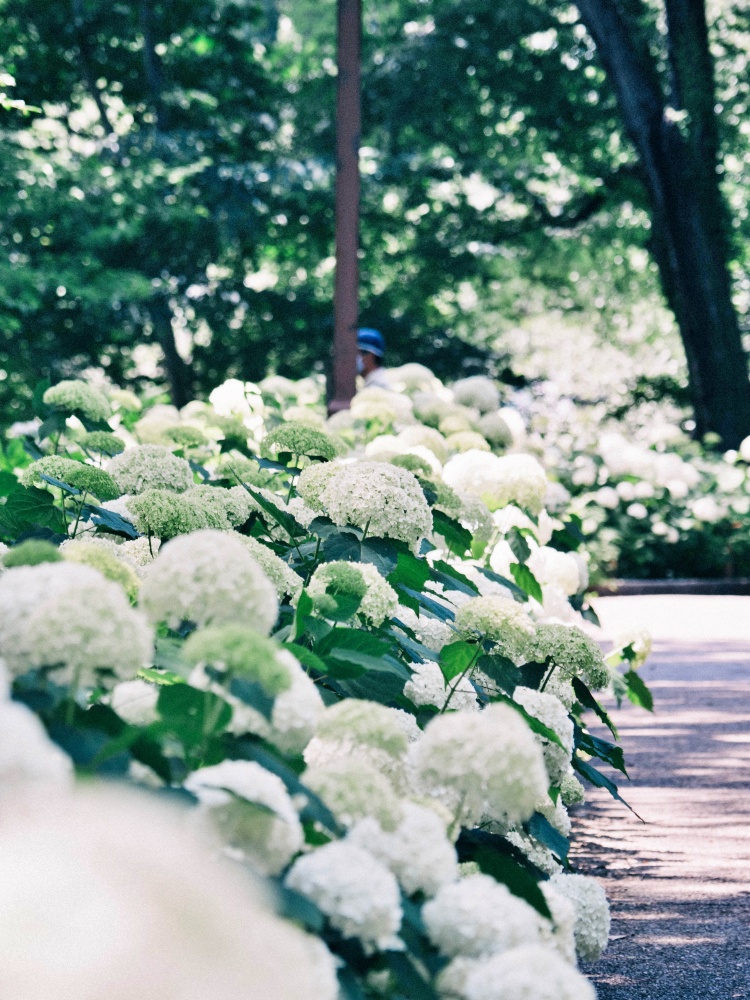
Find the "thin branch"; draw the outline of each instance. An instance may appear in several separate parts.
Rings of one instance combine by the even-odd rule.
[[[156,118],[156,128],[159,133],[167,130],[167,112],[163,99],[163,74],[161,61],[156,51],[154,39],[152,8],[151,0],[139,0],[139,21],[143,39],[143,60],[147,83]]]

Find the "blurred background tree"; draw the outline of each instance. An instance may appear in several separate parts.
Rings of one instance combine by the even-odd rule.
[[[484,367],[512,379],[503,334],[538,317],[568,336],[577,327],[595,329],[602,338],[627,338],[634,323],[656,344],[670,332],[669,305],[685,341],[698,431],[719,430],[728,444],[748,430],[747,375],[740,339],[749,300],[747,196],[742,185],[748,150],[747,106],[750,27],[741,2],[709,11],[711,51],[700,40],[702,3],[669,0],[668,10],[636,0],[589,0],[576,6],[544,0],[368,0],[365,4],[362,262],[362,322],[382,328],[390,344],[389,361],[424,360],[444,376]],[[326,363],[332,329],[335,0],[81,0],[43,5],[27,0],[0,0],[0,64],[17,79],[14,96],[44,109],[36,116],[3,111],[0,159],[0,402],[5,416],[26,414],[35,381],[101,365],[117,382],[147,377],[160,365],[178,405],[230,374],[259,379],[269,368],[296,377]],[[668,218],[659,209],[647,154],[634,126],[620,65],[635,58],[640,76],[635,83],[668,161],[663,182],[677,200]],[[702,256],[687,242],[675,276],[668,248],[695,189],[699,194]],[[602,18],[617,19],[619,49]]]

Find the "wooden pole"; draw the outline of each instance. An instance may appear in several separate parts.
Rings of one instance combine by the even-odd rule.
[[[361,0],[337,0],[338,33],[338,62],[336,124],[336,190],[335,194],[336,264],[334,302],[333,390],[329,395],[329,414],[347,409],[356,390],[356,373],[359,270],[358,266],[360,181],[359,170],[359,152],[361,125],[361,45],[362,15]]]

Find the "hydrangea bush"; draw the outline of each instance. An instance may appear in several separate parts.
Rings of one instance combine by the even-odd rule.
[[[64,837],[47,862],[67,887],[70,857],[106,840],[132,808],[139,846],[121,889],[135,905],[148,898],[143,847],[162,836],[158,807],[140,800],[160,789],[186,806],[166,823],[203,838],[203,850],[265,881],[280,918],[253,897],[243,923],[235,890],[225,907],[199,903],[211,880],[200,876],[191,891],[214,938],[232,943],[241,925],[252,942],[257,925],[299,971],[298,996],[507,1000],[507,996],[592,997],[593,988],[576,969],[576,956],[591,961],[606,947],[609,915],[604,893],[594,880],[570,872],[568,807],[584,800],[583,781],[620,793],[594,760],[625,770],[621,748],[587,733],[585,711],[609,721],[595,693],[608,688],[648,708],[651,697],[635,670],[647,654],[648,638],[635,631],[606,662],[596,641],[596,617],[586,598],[589,564],[580,522],[537,458],[514,445],[514,426],[491,379],[467,378],[450,391],[419,365],[392,372],[394,389],[362,392],[350,410],[325,421],[318,383],[269,378],[256,387],[233,380],[217,388],[208,404],[121,410],[118,393],[65,382],[44,395],[51,414],[25,438],[27,458],[0,476],[0,786],[51,799],[39,809],[40,851],[56,807]],[[77,799],[73,775],[114,778],[131,794]],[[171,962],[183,944],[168,907],[157,904]],[[3,818],[0,837],[24,837],[38,812],[34,805],[14,827]],[[94,874],[109,895],[119,891],[112,864],[102,855]],[[281,957],[278,984],[264,978],[257,995],[287,996],[286,960]],[[158,876],[167,886],[177,874],[183,847]],[[178,988],[148,966],[152,991]],[[236,969],[228,964],[223,994],[233,997]],[[64,933],[54,909],[45,934]],[[111,971],[111,994],[120,996],[120,968]],[[261,961],[255,978],[273,975]]]

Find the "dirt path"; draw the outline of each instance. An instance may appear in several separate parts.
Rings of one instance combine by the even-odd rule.
[[[633,782],[619,781],[623,795],[646,822],[642,823],[604,794],[592,791],[576,819],[577,845],[573,862],[578,870],[600,877],[610,899],[613,918],[611,945],[602,960],[585,970],[597,986],[600,1000],[750,999],[750,597],[661,597],[601,598],[596,605],[606,631],[614,632],[623,624],[644,622],[656,639],[653,656],[642,672],[657,699],[654,716],[629,706],[613,713],[629,763]]]

